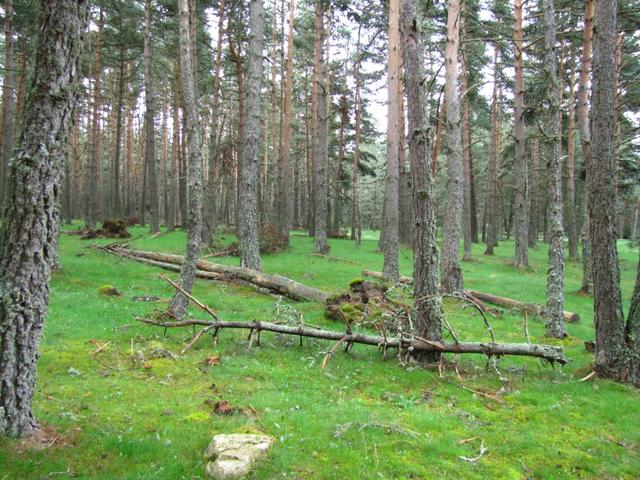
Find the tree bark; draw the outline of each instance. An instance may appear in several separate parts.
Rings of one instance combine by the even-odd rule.
[[[447,195],[443,234],[442,273],[442,289],[444,293],[455,293],[463,290],[463,275],[459,263],[459,247],[461,234],[464,193],[463,154],[461,131],[460,104],[458,92],[458,60],[459,40],[460,0],[448,0],[447,19],[447,40],[445,54],[445,73],[444,102],[446,107],[447,173]]]
[[[514,173],[516,185],[515,198],[515,267],[523,268],[528,266],[528,242],[527,197],[527,164],[525,146],[524,92],[523,59],[523,0],[515,0],[515,75],[514,124],[515,158]]]
[[[13,25],[13,0],[5,0],[4,24],[5,38],[5,57],[3,78],[2,99],[2,138],[0,139],[2,143],[2,157],[0,161],[0,216],[5,204],[5,196],[8,168],[13,149],[14,123],[14,109],[15,105],[14,92],[14,74],[13,70],[14,66],[13,57],[14,46]]]
[[[187,222],[187,242],[185,259],[182,265],[180,282],[183,289],[190,294],[194,281],[197,268],[198,255],[202,237],[202,206],[203,200],[202,157],[199,145],[198,117],[195,96],[194,82],[189,24],[189,0],[179,0],[179,35],[182,95],[186,117],[186,133],[188,145],[188,187],[189,191],[188,200],[189,205],[188,218],[182,220]],[[188,302],[188,298],[178,292],[172,299],[169,309],[174,316],[180,318],[185,315]]]
[[[577,120],[585,166],[589,165],[591,157],[591,136],[589,118],[589,75],[591,67],[591,57],[593,38],[593,24],[595,0],[585,0],[585,6],[581,68],[579,78],[577,100]],[[587,209],[589,189],[585,188],[583,202],[583,212],[584,218],[582,236],[583,276],[581,291],[587,294],[590,290],[593,282],[590,255],[590,245],[589,222]]]
[[[530,181],[530,204],[529,217],[528,240],[528,244],[530,248],[536,248],[538,237],[538,211],[540,203],[540,156],[539,137],[533,137],[530,142],[531,158]]]
[[[640,356],[638,340],[632,336],[638,333],[637,316],[637,298],[633,310],[636,314],[625,328],[620,287],[620,275],[616,245],[614,190],[614,143],[613,139],[615,80],[614,58],[615,53],[617,5],[616,0],[598,0],[595,6],[594,29],[598,34],[594,37],[593,52],[592,100],[592,150],[587,172],[587,180],[589,192],[589,229],[592,259],[594,300],[594,316],[596,336],[595,370],[600,376],[625,381],[640,385]]]
[[[316,85],[317,104],[316,109],[316,129],[314,138],[313,171],[313,189],[314,247],[315,253],[326,254],[330,250],[327,241],[327,197],[328,193],[327,178],[328,154],[327,150],[328,144],[328,114],[327,103],[329,96],[325,42],[326,44],[327,34],[323,19],[325,10],[324,0],[317,0],[316,7],[316,29],[314,42],[319,42],[319,46]]]
[[[439,272],[439,257],[436,239],[437,221],[437,211],[434,181],[432,174],[429,144],[429,128],[426,113],[426,99],[423,83],[425,76],[423,68],[424,48],[419,29],[420,21],[415,0],[402,0],[402,15],[401,20],[402,48],[405,72],[404,78],[408,109],[408,132],[412,185],[414,216],[414,267],[415,333],[426,340],[438,342],[442,341],[442,322],[443,318],[442,303],[438,294]],[[425,355],[427,360],[437,360],[440,354],[436,351]]]
[[[463,50],[460,55],[461,65],[462,114],[462,138],[464,193],[463,200],[463,213],[462,220],[464,253],[462,259],[469,262],[472,258],[473,228],[475,211],[472,208],[472,202],[473,180],[472,173],[471,128],[470,124],[471,120],[469,96],[469,82],[468,67],[466,59],[466,55]],[[461,8],[460,25],[460,30],[461,44],[466,40],[466,24],[465,5],[463,4]]]
[[[491,137],[486,179],[485,221],[484,223],[486,230],[486,246],[485,255],[494,255],[494,247],[498,244],[498,240],[500,229],[501,216],[499,210],[498,194],[500,143],[499,138],[500,134],[500,130],[498,114],[499,109],[498,78],[498,48],[494,45],[494,80],[491,110]]]
[[[547,310],[546,335],[555,338],[563,338],[567,335],[563,317],[564,295],[563,291],[564,279],[564,266],[563,243],[564,237],[562,211],[562,187],[563,169],[559,151],[561,139],[560,126],[560,91],[558,85],[556,49],[556,32],[554,0],[543,0],[545,28],[545,76],[547,80],[546,108],[547,118],[547,126],[545,134],[548,157],[548,166],[549,238],[547,284]]]
[[[293,66],[294,44],[295,0],[290,0],[289,10],[286,71],[283,100],[284,104],[284,123],[281,127],[282,129],[283,143],[279,158],[278,193],[277,195],[278,203],[276,210],[278,217],[278,228],[281,234],[288,239],[291,223],[290,212],[291,198],[290,200],[291,184],[290,157],[291,153],[292,127]]]
[[[59,230],[59,195],[73,112],[76,103],[79,76],[79,61],[82,50],[83,37],[88,21],[88,1],[48,0],[43,2],[42,21],[38,38],[35,62],[38,66],[32,79],[30,93],[24,108],[24,118],[14,162],[10,165],[6,215],[0,233],[0,411],[0,435],[21,436],[37,427],[32,408],[39,345],[47,312],[51,264]]]
[[[356,56],[354,62],[354,73],[355,93],[354,100],[355,132],[353,161],[352,186],[351,239],[356,241],[356,245],[360,245],[361,239],[361,227],[358,200],[358,184],[360,156],[361,130],[361,79],[360,70],[362,53],[361,50],[361,31],[362,27],[359,23],[358,28],[356,50]]]
[[[145,113],[145,127],[146,131],[145,144],[145,160],[147,166],[149,185],[150,234],[154,234],[159,232],[159,204],[155,139],[155,92],[153,86],[153,77],[151,67],[152,58],[151,45],[152,40],[151,27],[151,10],[152,12],[151,0],[146,0],[145,9],[144,60]]]
[[[398,134],[398,84],[400,80],[400,45],[399,30],[400,0],[389,0],[388,48],[388,68],[387,89],[388,93],[387,108],[387,137],[386,176],[384,222],[384,238],[383,249],[384,253],[383,272],[386,280],[394,283],[398,281],[399,275],[398,245],[399,201],[399,176],[398,147],[399,143]]]
[[[572,68],[569,78],[568,121],[567,119],[567,173],[565,203],[566,220],[568,237],[569,259],[573,261],[579,260],[578,245],[578,226],[576,216],[576,210],[577,206],[576,201],[575,156],[575,68]]]
[[[241,143],[242,149],[240,153],[239,184],[240,188],[238,209],[240,257],[241,266],[260,271],[262,267],[259,252],[257,205],[258,171],[258,148],[261,136],[260,108],[261,102],[260,90],[263,70],[262,61],[264,38],[264,12],[262,0],[251,0],[249,24],[250,34],[247,54],[248,60],[247,87],[245,103],[246,115]]]
[[[99,169],[100,160],[99,141],[100,132],[99,113],[101,98],[101,80],[102,66],[101,62],[102,50],[104,42],[103,30],[104,24],[104,11],[100,8],[98,23],[98,32],[95,55],[94,87],[92,113],[91,117],[92,121],[90,133],[90,143],[89,166],[87,173],[85,197],[85,203],[87,210],[86,221],[85,223],[88,228],[94,228],[99,219]]]

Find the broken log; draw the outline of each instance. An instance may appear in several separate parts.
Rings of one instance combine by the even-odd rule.
[[[538,304],[528,303],[504,297],[501,297],[485,293],[472,290],[469,290],[468,293],[478,299],[484,301],[511,309],[534,315],[541,316],[545,316],[545,306]],[[572,312],[564,311],[563,313],[565,321],[572,323],[577,323],[580,319],[578,314]]]
[[[306,300],[324,303],[330,295],[324,292],[279,275],[265,273],[246,268],[219,264],[199,260],[197,264],[197,276],[217,280],[237,279],[285,296],[297,300]],[[127,249],[120,247],[112,247],[104,250],[110,253],[137,260],[167,269],[178,271],[184,260],[183,256],[174,254]]]
[[[545,316],[545,306],[543,305],[523,302],[505,297],[501,297],[486,293],[473,290],[464,290],[465,295],[483,302],[487,302],[507,308],[538,316]],[[572,312],[564,311],[564,320],[571,323],[578,323],[580,319],[579,314]],[[363,275],[370,276],[375,278],[384,279],[383,274],[379,272],[367,270],[363,270]],[[414,283],[411,277],[401,276],[399,282],[407,284]]]
[[[248,322],[238,321],[219,321],[209,322],[201,320],[191,320],[175,322],[158,322],[140,317],[141,322],[165,328],[182,327],[190,324],[199,325],[206,325],[206,330],[237,329],[244,329],[258,332],[265,331],[290,335],[360,344],[390,348],[397,348],[414,352],[468,353],[496,356],[510,355],[535,357],[562,364],[566,363],[563,353],[562,347],[531,344],[506,344],[491,342],[467,342],[449,343],[428,341],[423,339],[385,338],[379,336],[355,333],[347,334],[341,332],[319,329],[310,327],[286,325],[257,321]]]

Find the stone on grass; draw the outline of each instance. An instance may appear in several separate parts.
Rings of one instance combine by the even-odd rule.
[[[265,458],[268,451],[274,443],[274,439],[266,435],[246,434],[222,434],[214,436],[204,454],[206,461],[206,474],[211,478],[218,480],[235,479],[244,478],[256,464]]]

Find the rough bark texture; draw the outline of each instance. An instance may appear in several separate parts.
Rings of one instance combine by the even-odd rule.
[[[539,168],[540,158],[539,139],[535,137],[530,141],[531,157],[530,180],[530,189],[529,187],[530,197],[529,224],[528,233],[528,243],[530,248],[536,247],[538,234],[538,211],[540,190],[539,185],[539,181],[540,173]]]
[[[42,26],[39,32],[35,63],[39,68],[35,70],[24,111],[23,128],[17,146],[15,160],[10,167],[5,219],[0,236],[0,435],[21,436],[37,426],[32,410],[39,344],[47,311],[51,262],[57,240],[59,217],[59,196],[73,111],[77,98],[78,70],[84,32],[88,21],[88,1],[48,0],[43,2]]]
[[[99,180],[99,166],[100,162],[99,141],[100,132],[99,115],[99,108],[101,100],[101,75],[102,71],[101,58],[104,39],[103,35],[104,19],[104,12],[100,9],[98,24],[97,45],[96,43],[95,58],[94,86],[92,112],[91,116],[92,120],[90,135],[90,142],[89,163],[87,171],[87,177],[85,181],[85,190],[86,226],[90,228],[94,228],[99,218],[99,192],[98,188]]]
[[[494,247],[498,244],[501,216],[499,212],[498,192],[499,158],[500,152],[499,141],[500,131],[498,113],[499,109],[498,78],[498,50],[495,46],[494,63],[494,80],[491,110],[491,134],[489,157],[487,166],[486,183],[485,220],[484,224],[486,229],[486,246],[485,255],[494,255]]]
[[[591,157],[591,135],[589,119],[589,75],[591,67],[591,59],[593,35],[593,23],[595,0],[585,0],[584,26],[583,33],[583,42],[577,99],[577,118],[578,128],[585,165],[589,166]],[[583,213],[584,217],[582,234],[583,278],[581,292],[589,293],[593,282],[590,255],[589,220],[587,210],[589,189],[585,188],[583,202]]]
[[[547,126],[545,134],[548,157],[548,201],[549,215],[548,234],[549,238],[547,284],[547,308],[546,335],[555,338],[563,338],[567,335],[563,319],[563,310],[564,296],[563,292],[564,276],[562,198],[562,178],[563,170],[559,149],[561,140],[560,133],[560,102],[557,73],[555,11],[553,0],[543,0],[545,28],[545,76],[547,80],[546,108],[547,120]]]
[[[283,140],[279,158],[278,178],[277,206],[276,211],[278,227],[280,234],[288,238],[291,220],[290,218],[291,202],[290,196],[291,190],[291,176],[290,165],[292,130],[292,105],[294,38],[295,8],[295,0],[290,0],[289,10],[286,71],[283,100],[284,104],[284,123],[281,127]]]
[[[459,0],[448,0],[447,39],[445,54],[445,85],[444,90],[446,113],[447,171],[447,194],[443,233],[442,272],[442,288],[445,293],[459,292],[463,290],[463,275],[459,263],[459,247],[461,236],[463,203],[464,199],[464,183],[460,109],[460,102],[458,92],[458,63],[460,4]]]
[[[398,149],[399,142],[398,133],[398,84],[400,80],[400,47],[399,28],[400,0],[389,0],[388,48],[388,66],[387,89],[388,93],[387,106],[387,138],[386,175],[384,221],[384,238],[383,249],[384,253],[383,272],[385,279],[391,282],[397,282],[399,277],[398,242],[399,206],[399,172]]]
[[[614,57],[616,30],[617,2],[613,0],[597,0],[595,7],[593,57],[592,98],[592,152],[587,172],[589,195],[590,238],[592,259],[596,340],[595,371],[601,376],[640,384],[638,339],[630,336],[631,331],[625,329],[620,288],[620,275],[616,245],[614,191],[614,145],[613,141],[615,80]],[[637,318],[637,295],[636,304],[633,309]],[[630,327],[634,327],[634,322],[630,322]],[[634,328],[637,334],[637,321]]]
[[[514,131],[515,153],[514,173],[516,186],[515,191],[515,264],[517,268],[528,267],[528,246],[529,242],[528,233],[527,206],[527,164],[525,148],[524,90],[523,61],[523,23],[522,0],[515,0],[515,87],[514,110]]]
[[[188,145],[188,163],[187,167],[188,197],[188,217],[182,221],[187,223],[187,242],[185,260],[182,265],[180,282],[183,289],[187,292],[191,292],[197,268],[198,255],[202,236],[202,212],[203,196],[202,157],[199,145],[198,117],[195,99],[194,79],[191,61],[192,57],[190,50],[191,46],[189,34],[189,0],[179,0],[179,35],[180,57],[181,66],[180,71],[181,77],[182,95],[186,117],[186,133]],[[174,316],[180,318],[185,314],[189,299],[177,292],[171,302],[169,309]]]
[[[2,103],[2,139],[1,137],[2,147],[0,165],[0,205],[4,205],[8,167],[13,148],[14,112],[15,103],[14,96],[14,75],[13,48],[14,44],[13,29],[13,4],[12,0],[5,0],[4,22],[5,42],[5,60],[3,74]]]
[[[408,134],[413,196],[414,220],[414,285],[415,307],[415,330],[417,335],[430,341],[441,341],[443,312],[441,299],[438,295],[438,270],[439,264],[436,237],[436,221],[437,213],[434,180],[431,173],[428,118],[426,114],[426,99],[423,85],[424,73],[422,62],[424,52],[419,28],[420,22],[417,13],[416,0],[402,0],[401,32],[402,36],[402,48],[405,71],[404,78],[408,109]],[[440,354],[435,352],[427,355],[429,360],[436,360]]]
[[[361,83],[360,68],[362,52],[360,43],[361,35],[361,26],[359,23],[357,36],[356,55],[354,62],[354,71],[355,93],[354,101],[355,131],[354,148],[352,172],[352,195],[351,228],[351,239],[356,241],[356,245],[360,245],[361,237],[361,229],[358,199],[358,185],[360,154],[361,132]]]
[[[145,105],[145,159],[148,171],[149,187],[150,233],[153,234],[159,232],[159,204],[155,139],[155,93],[153,87],[153,79],[151,67],[152,56],[151,49],[151,15],[152,11],[151,0],[146,0],[145,9],[144,65]]]
[[[240,159],[239,203],[238,208],[240,259],[241,266],[257,270],[262,268],[259,252],[257,204],[258,172],[258,149],[261,136],[261,123],[260,114],[261,98],[260,91],[263,67],[264,23],[264,11],[262,0],[251,0],[249,21],[250,35],[247,55],[248,59],[245,106],[246,110]]]
[[[471,120],[469,96],[469,75],[465,52],[463,50],[460,55],[461,63],[462,116],[462,138],[463,160],[464,191],[462,224],[464,249],[463,260],[470,261],[472,258],[473,228],[475,212],[472,207],[473,178],[472,173],[471,128],[470,124]],[[466,18],[463,4],[462,9],[460,31],[461,42],[464,42],[466,35]]]
[[[568,239],[569,256],[570,260],[575,261],[579,260],[578,247],[578,224],[576,216],[576,192],[575,169],[575,68],[572,68],[569,78],[568,121],[567,119],[567,161],[566,168],[567,174],[565,200],[565,211]]]
[[[329,97],[328,84],[328,78],[325,43],[327,37],[323,19],[324,15],[324,0],[317,0],[316,15],[320,20],[316,19],[316,39],[319,43],[318,71],[316,82],[317,97],[316,116],[316,132],[314,140],[313,171],[313,196],[314,226],[313,230],[314,238],[314,253],[326,254],[329,250],[327,239],[327,212],[328,190],[327,180],[328,154],[328,131],[329,115],[327,103]]]

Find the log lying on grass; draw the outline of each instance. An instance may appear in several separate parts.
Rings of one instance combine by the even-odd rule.
[[[139,318],[142,322],[165,328],[180,327],[191,325],[204,325],[206,331],[227,329],[243,329],[255,332],[267,331],[282,334],[337,341],[343,343],[360,344],[390,348],[397,348],[414,352],[471,353],[493,356],[511,355],[536,357],[562,364],[566,363],[561,347],[523,343],[506,344],[489,342],[463,342],[453,343],[433,342],[421,339],[385,338],[379,336],[353,333],[347,334],[340,332],[301,326],[285,325],[266,322],[218,321],[210,322],[203,320],[188,320],[173,322],[157,322],[149,319]]]
[[[269,274],[246,268],[219,264],[198,260],[196,276],[217,280],[238,279],[279,294],[298,300],[308,300],[325,303],[329,295],[324,292],[279,275]],[[183,255],[135,250],[115,246],[101,248],[108,252],[171,270],[179,271],[184,259]]]
[[[213,330],[215,339],[223,328],[250,330],[250,346],[257,333],[259,343],[259,335],[261,331],[267,331],[282,334],[330,340],[338,342],[327,354],[323,366],[337,346],[344,343],[348,347],[353,344],[361,344],[386,348],[396,348],[400,351],[415,353],[426,352],[457,353],[472,353],[493,356],[512,355],[536,357],[555,363],[566,364],[562,347],[545,345],[523,344],[504,344],[493,342],[458,342],[452,343],[436,342],[417,337],[386,337],[348,332],[345,333],[305,326],[304,324],[291,325],[257,321],[249,322],[220,320],[218,314],[187,292],[177,283],[163,276],[165,280],[177,290],[183,294],[199,308],[212,317],[214,321],[198,320],[184,320],[163,322],[142,318],[137,319],[143,322],[164,328],[183,327],[190,325],[199,325],[204,327],[188,343],[181,353],[187,350],[205,334]]]
[[[545,316],[545,309],[544,305],[523,302],[505,297],[501,297],[473,290],[465,290],[465,294],[480,301],[487,302],[492,304],[538,316]],[[573,323],[579,322],[580,318],[577,313],[565,311],[564,316],[565,321]],[[363,270],[363,275],[383,279],[383,274],[379,272],[367,270]],[[402,276],[399,282],[409,284],[414,280],[410,277]]]

